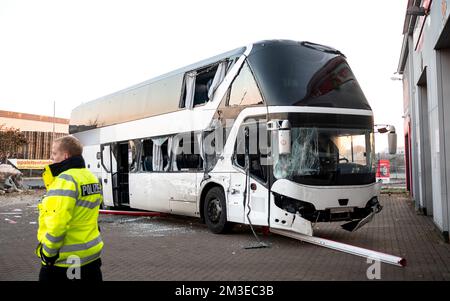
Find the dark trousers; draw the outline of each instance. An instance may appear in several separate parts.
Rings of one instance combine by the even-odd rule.
[[[80,267],[80,279],[69,279],[67,274],[68,268],[53,266],[46,266],[42,265],[39,275],[39,281],[47,282],[50,281],[78,281],[76,280],[85,281],[102,281],[102,273],[100,268],[101,266],[101,260],[100,258],[84,266]]]

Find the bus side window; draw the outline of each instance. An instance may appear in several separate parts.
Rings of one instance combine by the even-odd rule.
[[[144,139],[143,141],[141,161],[141,170],[145,172],[153,171],[152,163],[153,159],[153,143],[151,139]]]
[[[174,150],[175,161],[172,165],[172,169],[175,171],[195,171],[203,169],[203,160],[200,153],[200,149],[199,140],[202,137],[195,133],[189,132],[190,133],[179,134],[174,144],[175,149]]]
[[[257,105],[264,104],[258,87],[251,71],[246,62],[235,79],[232,84],[231,90],[230,97],[228,101],[228,106],[238,106]]]
[[[143,149],[141,157],[141,166],[142,170],[146,172],[153,171],[168,171],[170,164],[169,165],[170,156],[168,146],[169,143],[172,143],[172,137],[159,137],[157,138],[149,138],[143,140]]]
[[[204,104],[212,99],[215,91],[224,78],[228,67],[228,61],[225,61],[200,69],[186,73],[185,75],[183,87],[182,98],[180,104],[180,108],[190,108]]]
[[[245,169],[245,147],[244,128],[248,126],[249,128],[249,166],[250,174],[255,177],[258,178],[264,182],[267,180],[267,164],[268,146],[267,131],[265,123],[265,120],[260,120],[255,123],[244,125],[240,127],[235,146],[234,164],[244,169]]]
[[[245,168],[245,148],[244,131],[244,127],[241,126],[239,129],[235,146],[234,153],[234,163],[238,166],[242,168]]]

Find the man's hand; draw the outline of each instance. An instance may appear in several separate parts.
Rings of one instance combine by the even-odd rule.
[[[49,266],[53,266],[59,256],[59,254],[56,255],[51,257],[47,257],[43,252],[43,245],[40,243],[38,247],[39,249],[39,254],[41,258],[41,259],[45,264],[45,265]]]

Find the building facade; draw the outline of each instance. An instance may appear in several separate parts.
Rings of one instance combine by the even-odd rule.
[[[68,131],[69,120],[61,118],[38,115],[0,110],[0,125],[4,128],[11,128],[18,129],[24,136],[27,141],[27,143],[18,149],[15,153],[10,155],[10,157],[21,159],[50,159],[51,144],[54,139],[67,135]]]
[[[434,223],[442,234],[444,240],[449,241],[450,199],[450,23],[449,19],[450,9],[450,0],[409,0],[405,14],[405,18],[403,30],[403,41],[397,73],[403,74],[405,149],[407,181],[407,187],[415,201],[416,209],[426,215],[432,216]]]

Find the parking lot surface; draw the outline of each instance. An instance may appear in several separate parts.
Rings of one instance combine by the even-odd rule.
[[[175,216],[149,217],[102,215],[99,222],[105,246],[102,255],[104,280],[163,280],[184,281],[189,280],[206,281],[254,280],[258,281],[291,280],[368,280],[367,272],[371,264],[364,258],[320,247],[274,234],[264,235],[261,228],[257,229],[258,237],[271,247],[267,248],[247,249],[257,243],[248,226],[235,226],[231,233],[223,235],[212,234],[198,219]],[[384,280],[450,280],[450,245],[443,241],[429,217],[416,214],[413,203],[404,194],[382,195],[381,202],[384,208],[370,223],[353,233],[341,230],[338,223],[317,223],[314,235],[407,258],[407,266],[403,268],[382,263],[380,267],[379,279]],[[44,190],[36,190],[20,193],[0,195],[0,280],[37,280],[40,262],[35,256],[37,221],[37,204]]]

